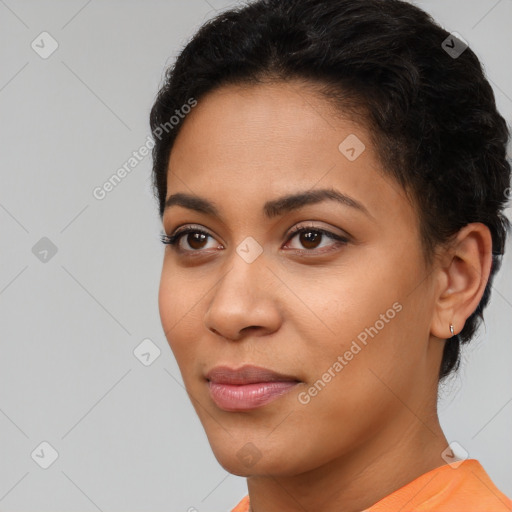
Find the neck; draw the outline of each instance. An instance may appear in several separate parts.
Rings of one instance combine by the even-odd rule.
[[[382,431],[352,451],[330,461],[322,466],[301,474],[290,476],[254,476],[247,479],[251,507],[250,512],[276,512],[284,510],[291,512],[302,512],[306,510],[314,510],[318,512],[360,512],[425,473],[447,463],[440,455],[446,448],[448,443],[442,431],[436,411],[428,419],[420,418],[408,409],[398,421],[399,427],[395,424],[386,431]]]

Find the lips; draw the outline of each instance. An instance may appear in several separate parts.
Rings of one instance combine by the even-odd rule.
[[[276,372],[265,368],[252,365],[245,365],[238,369],[232,369],[226,366],[218,366],[209,371],[206,375],[206,379],[214,383],[236,385],[244,385],[265,382],[301,382],[296,377]]]
[[[226,366],[218,366],[209,371],[206,375],[211,398],[220,409],[231,412],[252,410],[263,406],[277,399],[295,387],[300,381],[293,376],[280,373],[264,368],[250,365],[246,365],[238,369],[232,369]]]

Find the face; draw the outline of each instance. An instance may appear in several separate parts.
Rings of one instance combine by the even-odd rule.
[[[405,403],[427,403],[436,385],[441,353],[429,343],[434,289],[422,253],[417,215],[398,184],[384,174],[366,128],[334,114],[328,103],[303,84],[292,82],[242,87],[225,86],[203,98],[184,121],[169,160],[167,197],[169,201],[162,222],[167,236],[190,229],[166,246],[159,293],[159,308],[164,331],[179,366],[187,390],[218,461],[228,472],[245,476],[264,474],[292,475],[318,468],[370,446],[378,451],[395,442],[411,418]],[[251,364],[286,377],[274,377],[253,371],[237,374],[246,381],[229,380],[226,371],[207,379],[208,372],[221,365],[236,370]]]

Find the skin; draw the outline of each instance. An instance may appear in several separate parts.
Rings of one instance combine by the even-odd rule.
[[[159,294],[159,307],[163,327],[178,364],[189,395],[219,463],[230,473],[246,477],[253,512],[363,510],[425,472],[447,463],[441,456],[448,444],[439,424],[436,405],[439,369],[450,322],[458,334],[482,296],[490,272],[491,236],[485,225],[476,222],[463,228],[450,246],[439,251],[431,268],[426,264],[419,236],[418,215],[398,184],[384,174],[365,127],[334,114],[328,103],[303,82],[283,82],[253,86],[225,86],[205,96],[186,118],[170,155],[167,196],[180,192],[197,195],[216,203],[221,218],[173,204],[163,215],[163,228],[169,236],[180,226],[194,224],[212,235],[202,242],[185,235],[180,242],[182,253],[166,245]],[[227,412],[217,407],[210,397],[204,374],[218,364],[236,368],[249,363],[297,377],[302,383],[267,406],[244,412]],[[328,200],[269,219],[263,213],[263,203],[286,194],[331,187],[361,202],[369,213]],[[311,388],[367,327],[373,326],[397,301],[403,308],[305,405],[297,397]],[[324,229],[348,238],[344,245],[321,235],[312,243],[302,235],[287,236],[292,228],[299,225]],[[337,147],[349,134],[355,134],[367,147],[358,158],[350,162]],[[235,250],[250,235],[264,251],[250,264]],[[248,442],[257,461],[250,465],[240,456],[248,451]]]

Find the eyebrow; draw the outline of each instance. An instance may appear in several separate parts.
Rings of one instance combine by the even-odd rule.
[[[351,197],[333,189],[315,189],[284,196],[265,203],[263,209],[265,216],[270,219],[301,208],[311,204],[316,204],[328,200],[337,202],[360,211],[370,217],[373,217],[363,204]],[[212,216],[222,218],[216,205],[210,201],[199,196],[183,193],[177,193],[167,197],[164,210],[171,206],[176,205]]]

